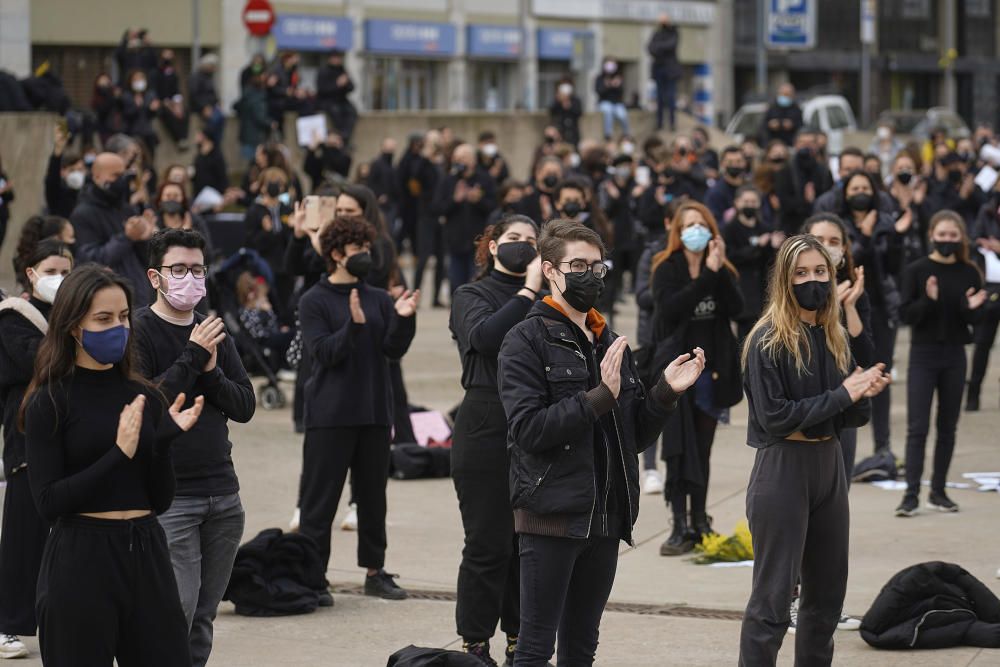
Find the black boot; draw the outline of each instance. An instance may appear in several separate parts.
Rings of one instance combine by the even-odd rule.
[[[675,515],[673,521],[673,528],[670,535],[660,548],[660,556],[672,556],[681,555],[690,552],[694,547],[694,542],[690,533],[686,515]]]
[[[701,543],[703,535],[710,535],[715,533],[712,527],[712,518],[704,512],[692,512],[691,517],[691,529],[695,543]]]
[[[968,384],[967,397],[965,409],[968,412],[976,412],[980,410],[980,386],[978,385]]]

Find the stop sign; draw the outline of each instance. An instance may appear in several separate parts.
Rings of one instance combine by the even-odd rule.
[[[269,0],[248,0],[242,14],[243,21],[249,33],[256,37],[264,37],[268,35],[275,21],[275,16]]]

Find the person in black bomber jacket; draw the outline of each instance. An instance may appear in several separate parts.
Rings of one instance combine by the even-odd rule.
[[[739,664],[744,667],[773,666],[790,622],[790,605],[795,585],[801,578],[801,593],[795,638],[796,665],[830,665],[833,657],[833,635],[841,615],[848,573],[849,510],[846,479],[839,439],[841,429],[865,425],[871,416],[870,399],[890,383],[882,363],[863,370],[854,364],[837,297],[833,261],[818,239],[808,234],[791,237],[780,248],[771,272],[769,301],[762,316],[748,336],[743,349],[744,385],[749,407],[747,443],[757,451],[747,490],[746,508],[755,556],[752,589],[741,628]]]
[[[654,388],[643,388],[627,340],[611,332],[593,306],[601,292],[607,269],[604,247],[597,233],[571,220],[550,221],[539,244],[543,271],[554,293],[534,305],[525,321],[513,327],[504,340],[499,354],[498,383],[508,423],[511,498],[521,563],[521,608],[520,629],[514,663],[522,667],[546,665],[559,638],[558,664],[592,665],[598,641],[598,627],[614,580],[620,539],[631,544],[639,497],[637,453],[654,443],[680,394],[694,384],[705,365],[702,350],[680,356],[668,366]]]
[[[376,230],[361,217],[338,217],[324,227],[318,240],[330,274],[304,294],[299,303],[299,318],[305,348],[312,360],[311,377],[306,381],[305,429],[300,497],[300,532],[316,540],[325,573],[330,557],[331,528],[349,468],[353,474],[354,492],[358,507],[358,565],[367,570],[365,593],[385,599],[405,599],[406,593],[383,568],[387,543],[385,521],[392,415],[392,396],[388,360],[403,358],[416,332],[415,315],[420,291],[406,292],[394,302],[388,293],[363,282],[372,266],[371,249]],[[328,591],[322,591],[323,603],[332,604]]]
[[[226,588],[244,528],[244,513],[239,494],[239,484],[231,457],[228,420],[245,423],[252,419],[256,404],[255,393],[232,340],[226,336],[222,319],[197,314],[193,308],[205,297],[205,239],[196,231],[166,228],[151,237],[148,279],[158,298],[151,307],[140,309],[134,316],[134,334],[140,373],[155,382],[170,401],[180,394],[204,396],[204,410],[195,428],[177,439],[173,446],[173,467],[176,479],[176,495],[168,510],[158,517],[165,532],[182,606],[188,626],[193,667],[204,667],[212,649],[213,621]]]

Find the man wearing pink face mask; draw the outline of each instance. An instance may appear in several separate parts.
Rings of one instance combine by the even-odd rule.
[[[157,296],[152,306],[139,309],[133,317],[133,335],[138,353],[137,366],[141,374],[157,383],[170,401],[183,391],[188,396],[204,395],[204,408],[198,424],[174,442],[173,459],[177,493],[170,508],[158,517],[167,537],[172,564],[188,626],[192,666],[205,666],[211,651],[215,613],[226,588],[244,528],[244,514],[239,495],[239,485],[231,457],[228,418],[245,424],[253,416],[256,403],[254,391],[232,340],[227,337],[222,320],[195,312],[195,307],[206,295],[205,239],[197,232],[183,229],[163,229],[150,238],[148,280]]]

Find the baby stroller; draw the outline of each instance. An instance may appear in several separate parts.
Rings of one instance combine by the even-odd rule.
[[[224,321],[228,332],[233,338],[245,368],[251,376],[263,376],[268,381],[258,391],[258,399],[262,407],[268,410],[283,408],[286,404],[286,396],[279,386],[274,364],[270,357],[270,351],[261,347],[256,340],[245,331],[240,322],[236,288],[237,279],[244,271],[259,276],[273,286],[274,281],[270,266],[252,249],[240,248],[237,252],[212,268],[208,277],[208,287],[211,301]]]

